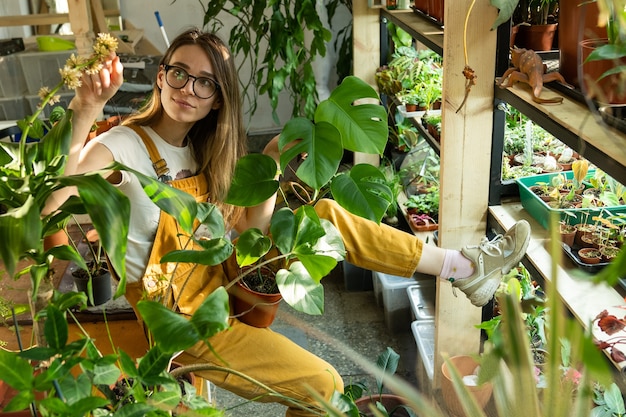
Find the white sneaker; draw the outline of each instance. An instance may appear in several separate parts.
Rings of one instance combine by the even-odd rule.
[[[461,250],[463,255],[474,263],[475,270],[473,275],[465,279],[457,279],[452,282],[452,286],[463,291],[472,303],[477,306],[482,307],[492,298],[502,279],[502,275],[507,273],[518,264],[525,254],[529,243],[531,230],[529,223],[524,220],[520,220],[503,235],[498,235],[490,240],[484,237],[478,246],[467,246]]]

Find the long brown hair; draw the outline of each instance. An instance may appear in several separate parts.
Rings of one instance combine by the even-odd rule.
[[[219,93],[220,108],[211,110],[207,116],[195,123],[188,134],[200,172],[205,175],[209,186],[209,200],[218,206],[222,212],[227,226],[232,227],[243,212],[242,208],[232,206],[222,203],[231,183],[236,163],[247,151],[247,138],[244,127],[238,77],[233,57],[227,46],[217,35],[193,28],[185,31],[174,39],[160,61],[160,65],[168,64],[175,50],[183,45],[198,45],[205,51],[212,65],[215,79],[220,85]],[[140,113],[127,119],[124,124],[137,124],[143,126],[148,126],[160,119],[163,113],[161,102],[161,91],[155,82],[151,97]]]

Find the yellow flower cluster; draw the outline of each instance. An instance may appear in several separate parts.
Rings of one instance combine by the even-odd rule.
[[[47,87],[42,87],[38,94],[42,101],[39,107],[41,108],[47,104],[54,105],[61,98],[55,93],[60,89],[62,85],[66,85],[70,89],[74,90],[82,85],[81,78],[84,72],[89,75],[96,74],[102,69],[104,61],[117,49],[118,43],[116,38],[107,33],[99,33],[97,38],[93,46],[93,52],[89,58],[80,57],[73,54],[68,59],[64,67],[59,70],[61,77],[61,81],[52,91]]]

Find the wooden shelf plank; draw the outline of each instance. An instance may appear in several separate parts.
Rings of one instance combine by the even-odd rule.
[[[411,34],[417,40],[441,56],[443,55],[443,46],[444,32],[440,25],[429,19],[411,10],[398,10],[392,11],[385,9],[381,9],[381,17],[391,20],[392,22]]]
[[[563,103],[555,105],[543,105],[532,101],[530,87],[522,83],[518,83],[506,89],[495,88],[495,97],[505,101],[519,110],[550,133],[588,159],[621,183],[626,184],[626,135],[604,124],[599,116],[595,116],[585,105],[554,90],[549,89],[549,83],[540,96],[544,98],[559,96],[564,98]]]

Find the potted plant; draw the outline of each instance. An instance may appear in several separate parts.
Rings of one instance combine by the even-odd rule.
[[[513,16],[513,25],[518,28],[514,43],[518,47],[538,51],[552,50],[552,48],[557,28],[557,23],[555,19],[556,12],[559,4],[559,0],[520,0]]]
[[[437,230],[438,226],[437,222],[439,210],[439,191],[438,186],[432,186],[425,191],[425,193],[414,194],[409,196],[407,200],[403,203],[407,209],[407,216],[410,223],[415,230],[422,231],[428,231]]]
[[[78,263],[72,273],[77,290],[83,292],[87,295],[89,304],[93,306],[102,304],[110,300],[112,295],[112,284],[111,275],[104,251],[102,245],[95,229],[88,231],[85,230],[83,225],[75,222],[76,226],[79,231],[80,239],[79,243],[69,240],[73,248],[79,253],[82,253],[79,249],[80,242],[84,242],[87,249],[86,253],[83,257],[84,261]]]
[[[584,93],[588,96],[596,98],[600,103],[615,104],[624,104],[626,97],[626,88],[620,76],[626,69],[626,16],[623,1],[615,0],[598,0],[597,5],[602,22],[600,26],[606,26],[606,38],[596,39],[588,39],[580,41],[583,77],[581,84]]]
[[[392,348],[389,347],[379,355],[376,361],[376,366],[379,372],[376,376],[376,390],[371,390],[363,383],[356,383],[346,386],[343,394],[337,393],[334,397],[334,403],[350,410],[356,410],[358,416],[374,416],[376,412],[382,412],[386,415],[392,417],[406,417],[416,416],[415,412],[406,404],[400,396],[389,393],[384,393],[384,386],[386,379],[395,374],[400,357]]]

